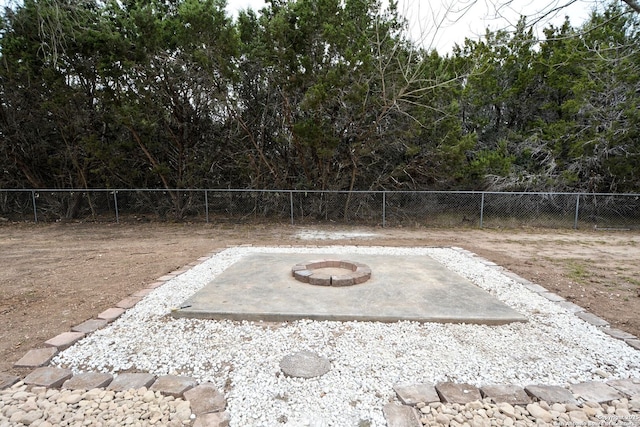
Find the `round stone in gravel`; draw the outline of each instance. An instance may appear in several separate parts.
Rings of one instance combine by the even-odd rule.
[[[280,368],[284,374],[291,377],[310,378],[321,376],[328,372],[330,369],[330,364],[329,360],[309,351],[300,351],[300,352],[288,355],[283,358],[280,363]]]

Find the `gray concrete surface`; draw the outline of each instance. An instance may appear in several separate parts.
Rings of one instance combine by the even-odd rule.
[[[526,321],[525,317],[507,306],[482,289],[427,256],[292,254],[253,253],[246,256],[228,268],[186,301],[172,314],[176,317],[262,321],[282,321],[302,319],[348,321],[352,320],[389,322],[402,321],[501,324]],[[366,263],[372,270],[372,278],[363,284],[345,287],[316,286],[299,282],[292,277],[291,269],[294,265],[317,259],[336,259]]]

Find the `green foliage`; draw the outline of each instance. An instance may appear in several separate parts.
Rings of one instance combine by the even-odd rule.
[[[638,18],[613,2],[577,29],[568,21],[544,29],[545,40],[538,41],[523,18],[513,32],[487,32],[483,40],[467,41],[447,56],[420,48],[407,39],[406,25],[393,2],[386,8],[380,0],[272,0],[260,11],[242,11],[234,22],[225,12],[224,0],[26,0],[20,5],[5,9],[0,21],[0,185],[4,187],[166,187],[236,187],[325,189],[460,189],[616,191],[635,192],[640,190],[640,64]],[[187,211],[182,198],[172,192],[177,217]]]
[[[499,176],[508,176],[510,172],[515,157],[507,153],[507,142],[503,140],[499,142],[498,147],[492,150],[485,149],[477,153],[473,159],[469,163],[466,173],[472,181],[475,180],[482,182],[483,178],[488,175]]]

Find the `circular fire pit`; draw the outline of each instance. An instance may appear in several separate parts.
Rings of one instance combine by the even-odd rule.
[[[296,264],[292,269],[292,274],[295,279],[301,282],[321,286],[334,286],[338,287],[345,286],[350,286],[363,283],[370,279],[371,275],[371,270],[367,265],[362,263],[343,260],[326,259],[312,261],[302,264]]]

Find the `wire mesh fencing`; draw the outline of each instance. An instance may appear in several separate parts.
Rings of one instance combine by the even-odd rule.
[[[385,225],[395,226],[400,225],[420,225],[436,227],[476,227],[481,226],[482,193],[468,192],[416,192],[404,191],[402,192],[386,192],[385,197]]]
[[[640,194],[476,192],[416,191],[313,191],[289,190],[201,189],[0,189],[0,220],[44,222],[71,220],[105,222],[156,221],[188,221],[192,222],[235,223],[263,221],[297,224],[320,223],[354,224],[384,226],[466,227],[506,228],[527,227],[558,228],[640,229]]]
[[[578,195],[557,193],[485,193],[483,204],[483,221],[482,226],[490,228],[503,227],[507,228],[524,224],[533,227],[564,228],[577,227],[575,208]]]

